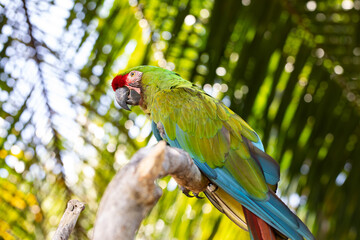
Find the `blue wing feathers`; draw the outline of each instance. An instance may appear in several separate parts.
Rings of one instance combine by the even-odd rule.
[[[255,133],[258,139],[258,141],[256,142],[252,142],[254,146],[261,150],[261,151],[265,152],[264,147],[260,138],[257,133]]]
[[[273,159],[263,152],[257,149],[256,151],[255,149],[255,154],[253,157],[256,159],[260,166],[264,174],[265,179],[267,183],[273,185],[277,184],[280,179],[280,175],[279,166]]]
[[[265,153],[263,145],[258,135],[256,133],[259,142],[255,142],[249,141],[249,148],[254,159],[256,159],[262,170],[264,174],[265,179],[268,184],[275,185],[280,179],[280,168],[278,163],[268,155]]]
[[[156,124],[153,120],[151,125],[152,131],[154,135],[157,140],[158,141],[159,141],[163,140],[158,129],[157,128]]]

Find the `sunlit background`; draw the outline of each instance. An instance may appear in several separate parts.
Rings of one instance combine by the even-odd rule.
[[[72,198],[79,199],[87,204],[72,235],[72,239],[86,239],[91,237],[97,207],[103,192],[113,176],[139,148],[154,144],[149,121],[137,106],[130,112],[122,110],[114,102],[114,95],[109,83],[115,74],[129,67],[145,64],[157,65],[177,72],[229,106],[252,125],[262,138],[267,152],[280,163],[282,178],[278,192],[283,200],[309,227],[319,239],[359,239],[360,233],[360,195],[358,186],[360,181],[360,0],[297,1],[237,0],[93,0],[0,0],[0,239],[50,239],[59,222],[67,201]],[[234,239],[248,235],[222,215],[206,200],[189,199],[182,195],[173,180],[166,178],[158,181],[159,186],[164,189],[164,195],[140,228],[137,239]]]

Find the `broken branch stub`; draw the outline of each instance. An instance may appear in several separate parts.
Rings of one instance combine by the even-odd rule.
[[[69,237],[76,224],[78,218],[80,214],[85,208],[85,204],[75,199],[73,199],[68,201],[66,210],[65,211],[61,219],[58,227],[52,239],[53,240],[67,240]]]

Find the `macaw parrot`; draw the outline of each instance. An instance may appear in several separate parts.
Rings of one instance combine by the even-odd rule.
[[[256,240],[285,239],[289,238],[294,240],[315,239],[307,227],[274,193],[280,177],[278,163],[265,153],[261,140],[255,131],[240,117],[218,100],[210,96],[189,81],[185,80],[177,73],[161,68],[153,66],[139,66],[128,70],[116,76],[112,81],[112,85],[117,103],[124,109],[129,110],[128,105],[139,105],[152,121],[152,129],[155,136],[158,140],[164,139],[170,146],[182,149],[189,153],[200,170],[211,182],[204,192],[208,199],[221,211],[240,227],[250,232],[251,238]]]

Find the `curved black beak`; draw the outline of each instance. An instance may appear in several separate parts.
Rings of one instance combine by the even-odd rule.
[[[134,90],[130,90],[128,87],[124,86],[125,87],[118,88],[115,92],[115,98],[117,102],[122,108],[130,111],[130,109],[127,104],[134,105],[138,105],[140,101],[141,97],[139,93],[138,93]]]

